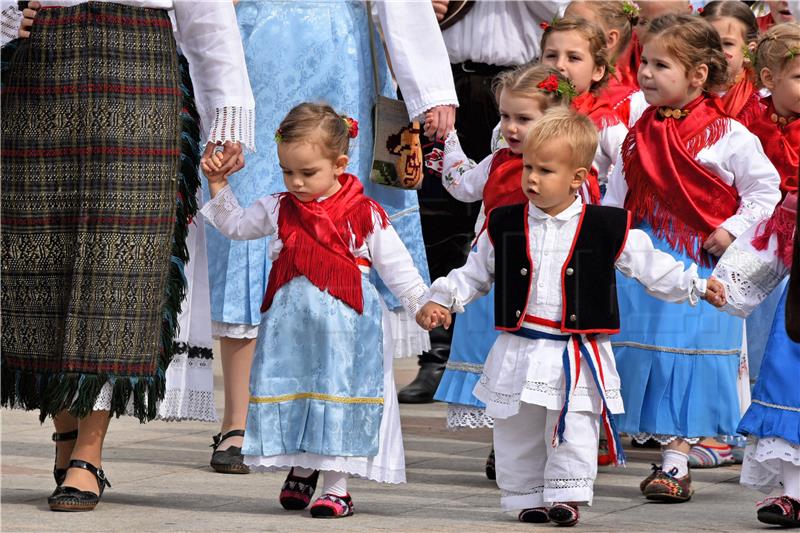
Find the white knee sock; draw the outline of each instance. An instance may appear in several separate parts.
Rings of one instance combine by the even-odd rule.
[[[325,471],[322,473],[323,481],[321,494],[330,494],[342,497],[348,495],[347,486],[347,480],[349,475],[345,473],[330,471]]]
[[[687,475],[689,470],[688,465],[688,455],[677,450],[667,449],[662,452],[663,459],[662,470],[666,473],[670,473],[673,469],[677,469],[676,477],[683,477]]]
[[[784,487],[783,492],[784,495],[800,500],[800,466],[797,466],[790,462],[786,461],[782,465],[783,483]]]
[[[304,468],[300,467],[294,467],[293,470],[294,475],[298,477],[304,478],[308,478],[309,477],[313,474],[315,470],[313,469]]]

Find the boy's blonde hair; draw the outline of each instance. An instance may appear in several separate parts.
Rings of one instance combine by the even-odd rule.
[[[598,144],[598,131],[591,119],[570,109],[562,108],[555,108],[548,111],[531,127],[526,136],[523,147],[523,153],[539,150],[546,142],[557,140],[560,147],[568,148],[570,152],[570,160],[574,168],[591,168]]]
[[[756,50],[756,66],[760,76],[761,69],[768,68],[774,75],[781,73],[788,63],[796,57],[800,56],[800,23],[794,22],[788,22],[774,26],[761,35]]]

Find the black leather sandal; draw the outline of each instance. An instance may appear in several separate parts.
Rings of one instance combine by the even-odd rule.
[[[214,450],[211,458],[210,465],[217,473],[236,474],[246,474],[250,473],[249,467],[244,464],[241,447],[232,446],[222,451],[217,451],[217,449],[222,442],[228,438],[237,436],[241,437],[245,436],[245,430],[232,430],[223,435],[219,433],[213,437],[213,443],[211,446]]]
[[[71,460],[68,468],[82,468],[92,473],[95,477],[98,483],[99,495],[89,491],[85,491],[72,487],[60,485],[48,499],[48,505],[52,511],[62,511],[73,512],[90,511],[94,509],[99,502],[105,488],[111,486],[103,471],[88,462],[80,460]]]
[[[72,441],[77,439],[78,434],[78,430],[76,429],[71,431],[62,433],[54,432],[52,435],[52,441],[57,443],[58,442]],[[58,460],[58,450],[56,446],[56,457],[53,471],[53,475],[57,486],[62,485],[67,473],[67,468],[57,468]]]

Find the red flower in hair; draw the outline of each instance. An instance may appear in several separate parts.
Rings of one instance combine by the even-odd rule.
[[[358,122],[357,120],[350,117],[342,117],[347,127],[348,131],[348,137],[352,139],[357,137],[359,131]]]
[[[559,89],[559,81],[555,75],[551,74],[549,77],[538,84],[537,87],[547,92],[557,93]]]
[[[702,14],[704,10],[704,8],[703,7],[699,7],[697,10],[698,14]]]
[[[545,21],[542,21],[539,25],[542,30],[547,31],[550,27],[551,26],[549,22]]]

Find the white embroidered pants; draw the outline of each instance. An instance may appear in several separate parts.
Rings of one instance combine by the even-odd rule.
[[[553,434],[560,412],[521,402],[518,414],[505,419],[495,418],[494,439],[497,483],[501,491],[501,505],[504,510],[516,510],[540,507],[557,502],[585,502],[591,505],[593,494],[593,485],[597,472],[597,463],[599,415],[591,412],[568,412],[564,440],[556,449],[552,447]]]

